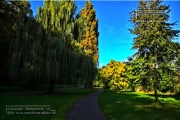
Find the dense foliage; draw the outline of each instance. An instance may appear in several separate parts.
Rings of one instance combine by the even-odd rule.
[[[129,30],[135,36],[132,49],[138,50],[133,56],[128,58],[130,60],[127,62],[123,62],[124,66],[123,67],[119,64],[112,60],[110,63],[100,69],[99,70],[99,75],[97,78],[99,82],[95,81],[94,85],[102,86],[102,82],[105,88],[110,88],[115,90],[129,89],[139,91],[139,90],[148,91],[154,91],[155,99],[158,104],[158,91],[163,92],[178,92],[180,88],[180,81],[179,77],[180,73],[179,68],[180,43],[172,41],[179,36],[179,32],[173,29],[173,26],[176,25],[176,22],[170,24],[168,20],[169,18],[169,6],[162,5],[162,1],[156,0],[158,1],[140,1],[138,6],[138,10],[131,11],[131,17],[130,21],[134,24],[134,28]]]
[[[141,65],[142,66],[139,72],[141,82],[146,90],[154,90],[155,100],[156,98],[156,103],[158,103],[158,98],[157,91],[160,90],[173,86],[174,78],[177,74],[176,67],[174,62],[178,56],[178,52],[173,48],[177,48],[180,46],[177,42],[173,42],[174,37],[177,37],[179,32],[174,30],[173,31],[173,26],[177,23],[169,23],[168,18],[169,20],[169,6],[163,5],[161,0],[156,0],[158,1],[140,1],[138,7],[138,11],[133,11],[131,14],[131,21],[134,25],[134,29],[129,31],[133,34],[137,36],[134,38],[133,49],[135,49],[138,51],[133,55],[138,59],[143,59],[143,61]]]
[[[85,17],[85,25],[86,25],[84,34],[83,34],[81,43],[82,43],[84,49],[89,55],[93,57],[94,63],[97,64],[98,62],[98,57],[99,59],[98,52],[98,38],[99,34],[98,29],[98,20],[96,18],[96,12],[93,8],[93,5],[88,1],[86,1],[85,9],[82,9],[80,16],[81,15],[84,19]]]
[[[7,7],[11,7],[14,3],[14,5],[20,5],[12,10],[16,11],[15,17],[17,21],[13,22],[9,27],[13,28],[15,26],[12,33],[9,32],[9,34],[16,34],[11,37],[6,39],[12,39],[7,43],[9,44],[6,55],[10,52],[9,56],[4,59],[9,62],[9,74],[10,78],[13,85],[24,85],[30,88],[37,88],[41,85],[45,84],[49,84],[49,92],[52,93],[54,88],[54,84],[73,84],[84,85],[87,89],[87,87],[91,87],[97,71],[96,65],[98,61],[98,21],[96,18],[96,12],[93,8],[93,5],[88,1],[87,1],[84,9],[76,16],[76,11],[77,7],[74,1],[69,1],[63,0],[57,1],[51,0],[49,1],[44,1],[43,6],[38,8],[38,13],[35,19],[29,7],[30,7],[29,2],[25,1],[14,1],[10,2],[4,1],[3,2]],[[90,30],[92,36],[90,40],[83,36],[85,36],[89,30],[88,27],[92,26]],[[93,15],[90,14],[87,18],[82,14],[85,9],[87,16],[90,10]],[[92,55],[87,51],[95,51]],[[84,30],[79,28],[81,27],[88,28]],[[24,5],[27,5],[30,12],[27,11],[27,7]],[[88,44],[84,44],[84,38]],[[21,6],[21,2],[26,4]],[[7,13],[2,14],[10,14],[11,12]],[[92,44],[91,40],[95,41]],[[1,42],[5,45],[4,41]]]
[[[132,12],[130,21],[134,24],[134,28],[129,31],[135,35],[133,46],[132,48],[138,50],[134,55],[130,57],[128,62],[117,62],[112,60],[104,67],[97,69],[99,56],[98,39],[99,34],[98,29],[98,20],[96,17],[96,12],[92,3],[87,0],[84,7],[78,14],[76,10],[77,7],[74,1],[61,0],[59,1],[50,0],[44,2],[43,6],[38,8],[38,12],[35,18],[33,15],[30,4],[27,0],[13,1],[1,0],[0,13],[1,17],[0,22],[0,28],[2,32],[0,34],[1,39],[0,44],[0,53],[1,57],[0,62],[0,80],[2,84],[21,85],[33,89],[45,84],[49,84],[49,92],[53,92],[54,84],[69,84],[84,85],[85,88],[89,88],[93,85],[116,90],[121,90],[125,89],[151,91],[154,90],[156,101],[158,102],[157,91],[165,92],[169,91],[174,92],[180,92],[180,46],[178,42],[173,42],[174,37],[178,36],[179,32],[172,29],[176,22],[172,23],[168,23],[170,9],[169,6],[162,5],[162,1],[139,1],[138,10]]]
[[[128,84],[127,80],[125,76],[125,68],[126,64],[119,62],[117,62],[113,60],[111,60],[110,63],[109,63],[105,66],[100,69],[99,70],[99,78],[98,76],[99,82],[100,80],[102,84],[103,82],[103,87],[105,88],[109,88],[113,90],[121,90],[126,89],[128,88]]]
[[[0,64],[0,82],[3,84],[8,84],[9,80],[8,78],[9,74],[8,75],[9,67],[9,62],[8,64],[9,58],[9,48],[11,41],[12,41],[17,38],[16,33],[18,19],[18,15],[20,11],[19,10],[20,8],[24,10],[27,14],[31,14],[32,12],[30,8],[31,5],[26,1],[21,1],[17,2],[15,1],[11,1],[1,0],[0,3],[1,4],[0,9],[0,17],[1,15],[0,24],[0,31],[1,29],[0,36],[0,57],[1,55]]]

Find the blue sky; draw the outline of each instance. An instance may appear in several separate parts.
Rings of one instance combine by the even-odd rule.
[[[99,27],[98,29],[100,33],[99,40],[99,63],[100,67],[107,64],[112,59],[116,60],[117,61],[127,61],[127,57],[132,55],[136,52],[130,48],[132,48],[133,40],[134,36],[130,34],[130,33],[127,29],[132,27],[133,26],[129,21],[130,18],[129,13],[130,12],[137,9],[138,1],[136,0],[128,1],[116,0],[112,1],[104,0],[106,1],[101,0],[97,1],[93,0],[92,1],[90,0],[94,6],[95,11],[96,9],[96,14],[97,18],[99,21]],[[180,1],[177,0],[173,1],[169,1],[165,0],[163,3],[167,5],[170,5],[171,13],[171,22],[179,21],[178,22],[176,26],[175,25],[173,29],[180,30]],[[43,5],[43,1],[37,1],[33,0],[33,1],[29,0],[31,4],[31,8],[35,16],[37,9],[38,6],[42,6]],[[83,6],[84,8],[85,1],[76,1],[76,4],[78,7],[77,11],[80,11]],[[180,38],[179,37],[176,41],[180,42]]]

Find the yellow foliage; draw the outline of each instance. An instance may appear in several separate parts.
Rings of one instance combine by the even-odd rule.
[[[109,64],[108,64],[104,67],[101,69],[101,77],[102,77],[107,81],[109,81],[110,88],[118,90],[116,89],[124,89],[128,87],[128,83],[126,82],[124,77],[123,76],[125,72],[125,68],[126,64],[121,62],[117,62],[113,60],[111,60]]]

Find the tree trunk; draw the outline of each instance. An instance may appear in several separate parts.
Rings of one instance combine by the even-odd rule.
[[[134,84],[131,88],[132,91],[135,92],[135,87]]]
[[[88,89],[88,85],[86,81],[84,84],[84,89]]]
[[[93,87],[92,83],[88,82],[85,82],[84,85],[84,89],[92,89]]]
[[[51,94],[55,93],[54,92],[55,81],[52,79],[50,80],[49,93]]]
[[[154,91],[155,103],[157,106],[159,103],[157,91],[157,79],[159,79],[155,77],[155,74],[153,74],[154,87]],[[153,70],[157,69],[156,68],[156,63],[153,63]],[[154,53],[153,54],[154,56]]]
[[[85,82],[84,86],[84,89],[87,89],[87,84]]]
[[[92,89],[93,87],[93,82],[91,82],[90,81],[89,86],[88,88]]]
[[[157,91],[157,89],[154,89],[155,102],[156,105],[159,105],[159,101]]]

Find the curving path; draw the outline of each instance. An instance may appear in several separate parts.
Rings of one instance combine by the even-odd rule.
[[[97,102],[98,96],[104,91],[102,90],[97,90],[99,91],[90,94],[81,98],[73,104],[73,105],[68,112],[65,118],[65,120],[106,120],[106,119],[101,111],[98,106]]]

